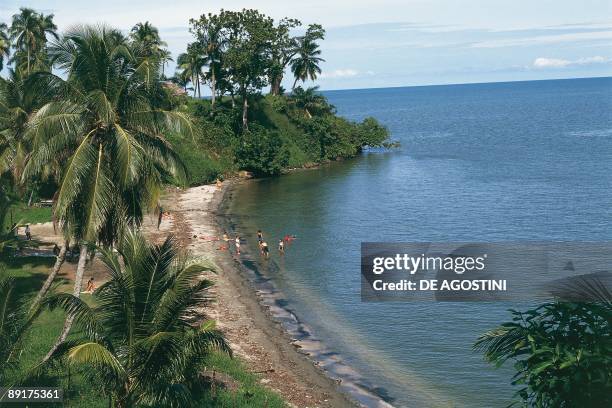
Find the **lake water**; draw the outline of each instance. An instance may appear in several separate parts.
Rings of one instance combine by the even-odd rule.
[[[508,307],[524,308],[528,305],[491,303],[361,303],[360,298],[360,242],[365,241],[398,242],[433,241],[515,241],[526,240],[599,241],[612,240],[612,78],[419,87],[325,92],[340,114],[355,121],[373,115],[391,130],[392,139],[401,141],[401,149],[371,151],[354,160],[243,185],[237,189],[230,212],[249,241],[247,246],[255,247],[254,231],[262,228],[272,248],[272,261],[260,263],[260,269],[284,295],[287,308],[310,327],[315,335],[364,377],[364,382],[396,406],[502,407],[512,399],[511,367],[496,370],[470,349],[478,335],[509,318]],[[299,237],[282,258],[275,251],[277,239],[288,233]]]

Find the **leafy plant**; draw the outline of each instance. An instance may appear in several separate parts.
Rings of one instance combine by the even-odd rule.
[[[514,362],[515,375],[511,384],[521,386],[517,394],[523,405],[537,407],[612,407],[612,297],[608,294],[592,302],[574,302],[554,301],[524,312],[512,310],[512,320],[482,335],[474,345],[475,350],[483,352],[487,361],[499,366],[509,360]]]
[[[117,247],[117,252],[100,248],[110,279],[94,292],[94,307],[71,294],[56,294],[43,303],[52,308],[58,307],[75,316],[75,323],[82,329],[80,338],[64,341],[52,355],[48,364],[59,363],[83,369],[83,373],[97,383],[105,394],[110,396],[115,406],[124,407],[137,405],[164,406],[192,406],[202,385],[199,381],[199,374],[204,360],[212,350],[232,354],[225,340],[212,321],[199,322],[202,317],[197,309],[212,299],[208,292],[213,282],[202,277],[202,273],[214,270],[210,265],[189,262],[179,250],[178,243],[169,236],[161,245],[150,244],[143,235],[130,230]]]

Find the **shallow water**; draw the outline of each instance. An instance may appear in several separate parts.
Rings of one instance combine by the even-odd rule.
[[[287,306],[332,351],[361,374],[370,387],[396,406],[458,406],[481,407],[505,406],[513,395],[510,366],[495,371],[470,349],[478,335],[508,318],[508,307],[524,308],[528,305],[491,303],[361,303],[359,255],[361,241],[403,242],[426,241],[515,241],[519,240],[602,241],[612,240],[612,78],[326,92],[342,116],[356,120],[372,115],[388,126],[401,148],[391,151],[371,151],[356,159],[272,179],[260,180],[237,188],[230,212],[255,249],[255,230],[262,228],[272,249],[272,260],[260,264],[260,270],[283,293]],[[278,239],[288,233],[299,237],[281,258],[275,250]]]

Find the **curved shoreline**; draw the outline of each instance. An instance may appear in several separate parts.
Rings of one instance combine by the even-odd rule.
[[[258,258],[251,258],[249,248],[242,247],[240,259],[229,257],[234,264],[232,268],[241,279],[241,284],[248,283],[250,295],[254,297],[270,322],[281,329],[283,340],[287,343],[292,345],[292,350],[302,358],[317,367],[317,374],[335,382],[337,390],[350,398],[354,404],[370,407],[391,407],[367,380],[351,367],[345,364],[337,353],[327,348],[323,342],[319,340],[310,328],[296,316],[292,310],[287,307],[287,302],[282,292],[276,288],[272,280],[260,271]],[[231,216],[229,209],[236,181],[232,181],[229,185],[224,188],[216,204],[216,221],[222,235],[223,231],[231,232],[233,237],[236,232],[242,232],[241,227]]]
[[[218,273],[206,276],[215,282],[212,291],[216,301],[202,310],[205,315],[217,321],[218,328],[223,331],[235,354],[241,357],[250,371],[259,374],[261,383],[278,393],[290,406],[303,407],[353,407],[357,404],[346,394],[340,390],[337,382],[328,377],[305,356],[297,350],[279,323],[273,319],[269,311],[260,302],[256,292],[237,264],[233,252],[217,249],[225,242],[217,240],[224,233],[218,222],[220,204],[230,195],[226,195],[230,183],[226,182],[221,190],[210,184],[184,190],[170,189],[163,200],[164,211],[171,213],[162,223],[159,232],[153,228],[154,223],[147,223],[150,237],[156,241],[171,232],[193,256],[212,261],[216,264]]]

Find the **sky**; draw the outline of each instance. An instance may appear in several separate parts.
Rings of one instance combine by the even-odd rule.
[[[0,7],[0,22],[10,23],[11,16],[24,6],[55,15],[55,21],[61,31],[77,23],[104,23],[128,31],[136,22],[149,21],[157,27],[175,59],[192,39],[188,31],[188,20],[201,14],[226,9],[255,8],[277,19],[287,16],[300,19],[304,24],[321,23],[327,30],[327,38],[320,44],[325,61],[322,65],[323,73],[317,82],[321,89],[342,89],[566,78],[612,76],[612,0],[337,0],[281,1],[277,0],[247,1],[225,0],[108,0],[95,2],[91,0],[47,0],[25,1],[2,0]],[[290,87],[292,81],[287,79],[285,86]]]

